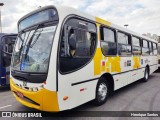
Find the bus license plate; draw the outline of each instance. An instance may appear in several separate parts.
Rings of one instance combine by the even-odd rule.
[[[17,91],[16,93],[18,97],[23,98],[24,96],[21,92]]]

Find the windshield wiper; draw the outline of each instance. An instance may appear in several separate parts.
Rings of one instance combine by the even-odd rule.
[[[38,29],[43,25],[41,24],[39,24],[33,33],[29,40],[28,45],[29,47],[31,45],[33,38]]]
[[[24,41],[21,36],[24,31],[21,31],[18,35],[17,37],[21,39],[20,40],[22,41],[23,44]]]
[[[32,45],[31,43],[29,47],[32,48],[37,41],[39,37],[40,36],[42,31],[37,35],[37,36],[33,42]]]
[[[22,52],[22,50],[24,46],[24,44],[26,43],[25,40],[24,40],[26,35],[26,31],[25,34],[24,31],[21,31],[18,36],[20,39],[22,43],[21,42],[21,47],[19,49],[19,58],[20,60],[20,56]],[[24,34],[24,39],[22,39],[21,35],[22,35],[23,32],[25,35]],[[31,31],[30,31],[27,37],[27,40],[29,36]],[[24,43],[24,42],[25,42],[25,43]]]
[[[28,52],[32,42],[34,36],[37,31],[42,25],[43,24],[39,24],[33,33],[28,42],[26,51],[25,52],[25,59],[26,57],[26,56]],[[38,39],[38,38],[37,37],[37,39]]]

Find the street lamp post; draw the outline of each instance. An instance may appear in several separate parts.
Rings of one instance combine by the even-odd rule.
[[[4,4],[5,3],[0,3],[0,23],[1,32],[2,34],[2,29],[1,16],[1,8]]]
[[[129,25],[127,24],[123,25],[127,28]]]

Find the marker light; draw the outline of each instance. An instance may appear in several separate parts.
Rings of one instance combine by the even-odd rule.
[[[46,81],[42,82],[46,85]]]
[[[64,101],[68,99],[68,96],[64,96],[63,99]]]

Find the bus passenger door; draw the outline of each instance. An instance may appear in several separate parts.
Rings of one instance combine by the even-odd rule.
[[[94,78],[94,69],[93,60],[92,62],[94,52],[96,47],[96,25],[85,21],[73,18],[74,19],[69,19],[64,26],[61,41],[59,53],[59,59],[58,90],[60,106],[61,110],[63,109],[67,109],[72,108],[89,101],[95,98],[95,90],[97,81],[95,80],[88,82],[83,82]],[[63,99],[66,95],[68,99],[64,101]]]
[[[137,72],[139,72],[135,69],[133,69],[133,71],[131,73],[131,79],[130,83],[131,83],[137,80]]]
[[[123,63],[124,67],[124,73],[125,71],[124,76],[125,76],[124,79],[125,77],[124,86],[125,86],[131,82],[132,81],[131,74],[130,70],[132,69],[131,62],[131,57],[125,57],[123,62],[124,64]]]
[[[133,82],[139,79],[139,75],[143,74],[142,73],[141,69],[139,69],[141,64],[141,61],[139,56],[135,56],[134,55],[133,60],[132,70],[133,68],[132,72],[132,76],[131,74],[132,79],[132,83]]]
[[[130,35],[126,33],[124,33],[120,31],[117,32],[118,40],[118,53],[121,57],[121,62],[122,70],[121,74],[122,78],[120,78],[124,81],[123,84],[124,86],[128,84],[131,80],[130,75],[131,77],[131,72],[130,72],[132,68],[132,48],[131,35]]]

